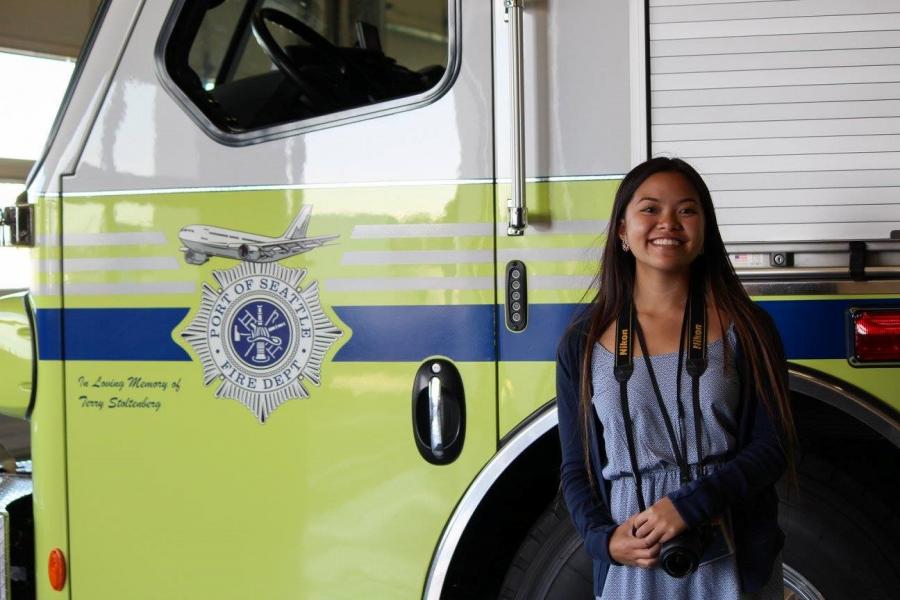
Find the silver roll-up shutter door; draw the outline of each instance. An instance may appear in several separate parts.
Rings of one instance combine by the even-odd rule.
[[[764,0],[755,2],[724,0],[650,0],[650,93],[652,154],[683,157],[697,167],[711,187],[725,242],[887,239],[893,230],[900,230],[900,0]]]

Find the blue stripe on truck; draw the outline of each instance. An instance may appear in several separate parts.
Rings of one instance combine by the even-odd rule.
[[[529,306],[528,326],[524,332],[512,333],[504,327],[503,306],[483,305],[408,306],[340,306],[333,309],[341,321],[338,325],[349,338],[334,355],[334,362],[419,362],[431,356],[445,356],[455,361],[468,362],[505,361],[554,361],[558,341],[579,304],[533,304]],[[57,360],[188,361],[193,359],[175,341],[189,308],[74,308],[70,309],[39,309],[37,315],[39,357],[43,360]],[[758,303],[773,316],[781,332],[788,359],[846,358],[847,329],[846,314],[849,307],[888,306],[900,308],[900,300],[831,300],[765,301]],[[495,347],[493,333],[495,327],[500,330]]]
[[[189,308],[105,308],[101,309],[79,308],[63,309],[38,309],[36,316],[39,356],[43,360],[128,361],[188,361],[192,358],[172,339],[174,328],[183,320]]]
[[[334,307],[334,311],[351,332],[350,340],[339,349],[333,360],[337,362],[416,362],[438,355],[460,362],[474,362],[495,361],[496,353],[493,342],[494,305],[445,305],[441,306],[354,306]]]

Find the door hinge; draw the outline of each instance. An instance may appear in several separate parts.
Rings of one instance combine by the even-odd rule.
[[[0,246],[34,246],[34,204],[16,204],[11,206],[0,209]]]

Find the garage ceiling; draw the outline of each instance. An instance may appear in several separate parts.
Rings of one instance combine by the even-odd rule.
[[[20,52],[71,58],[76,58],[101,0],[30,0],[26,2],[15,0],[0,0],[0,51]],[[19,160],[0,157],[0,181],[24,182],[33,161]]]
[[[24,2],[13,0],[0,0],[0,10],[2,14],[0,21],[0,48],[19,51],[53,55],[73,58],[77,56],[98,6],[102,0],[31,0]]]

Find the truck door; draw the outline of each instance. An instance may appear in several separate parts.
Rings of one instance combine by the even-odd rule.
[[[585,302],[596,269],[617,182],[646,147],[640,132],[643,117],[632,106],[630,61],[632,28],[644,28],[640,22],[632,24],[628,2],[590,2],[581,0],[562,3],[525,3],[519,40],[522,56],[521,85],[512,84],[515,59],[509,34],[515,28],[515,16],[505,24],[503,3],[497,3],[495,17],[497,158],[498,164],[498,241],[497,264],[499,283],[499,432],[503,437],[542,407],[550,406],[555,395],[555,361],[557,344],[579,302]],[[506,182],[522,177],[528,222],[521,235],[508,235],[509,212],[505,203],[514,193]],[[511,111],[516,87],[524,109],[520,116],[521,136],[513,135],[516,119]]]
[[[64,339],[71,585],[73,598],[419,598],[435,545],[459,497],[496,448],[494,189],[490,5],[454,0],[279,1],[140,2],[140,11],[99,110],[73,172],[62,177]]]

